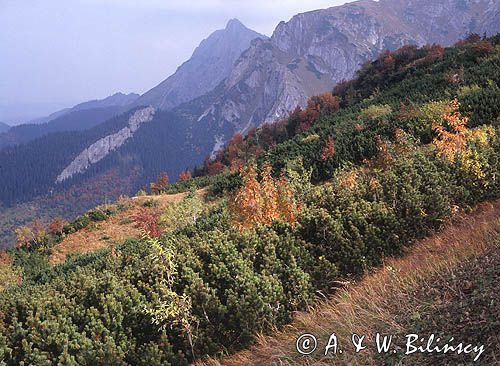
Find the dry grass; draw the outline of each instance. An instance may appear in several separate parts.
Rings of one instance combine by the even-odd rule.
[[[121,243],[129,238],[139,238],[141,234],[140,230],[134,226],[133,218],[144,205],[145,201],[152,200],[157,202],[157,206],[150,208],[152,210],[164,210],[169,204],[179,202],[187,193],[178,193],[180,194],[165,195],[145,196],[135,197],[131,199],[132,207],[112,216],[105,221],[92,223],[87,227],[75,233],[69,235],[60,243],[53,248],[49,261],[53,265],[63,262],[68,254],[77,253],[86,253],[109,247]],[[203,195],[203,190],[198,192]]]
[[[500,200],[492,204],[483,204],[473,214],[457,217],[439,233],[416,244],[404,257],[390,260],[379,270],[366,276],[363,280],[349,288],[340,291],[329,300],[319,303],[310,312],[297,314],[292,324],[281,331],[274,332],[272,336],[258,336],[256,344],[251,349],[223,359],[210,359],[197,365],[227,366],[254,365],[372,365],[379,364],[369,348],[358,354],[354,353],[350,341],[351,333],[373,335],[378,332],[398,333],[404,330],[395,318],[395,314],[411,314],[412,308],[419,299],[414,299],[415,290],[437,275],[448,272],[465,261],[484,255],[487,251],[500,246]],[[323,348],[332,332],[336,333],[344,352],[335,356],[322,356],[321,347],[311,356],[300,356],[295,349],[295,344],[298,336],[303,333],[315,334]]]

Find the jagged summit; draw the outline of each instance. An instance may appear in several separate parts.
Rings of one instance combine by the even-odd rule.
[[[160,109],[168,110],[204,94],[212,90],[223,80],[228,76],[236,59],[250,46],[252,40],[266,37],[246,27],[237,19],[229,20],[225,29],[215,31],[196,48],[191,58],[179,67],[174,74],[143,95],[136,101],[135,106],[142,106],[150,105]]]
[[[228,21],[225,29],[228,30],[228,29],[243,28],[247,29],[247,28],[240,20],[236,18],[233,18]]]
[[[497,20],[500,9],[500,2],[487,0],[379,0],[360,0],[325,9],[315,10],[296,15],[287,22],[280,22],[270,38],[260,42],[253,42],[251,47],[238,58],[224,84],[215,103],[208,105],[200,117],[200,121],[211,126],[233,126],[232,130],[242,132],[266,122],[271,122],[286,115],[297,106],[304,106],[309,96],[330,90],[339,81],[352,78],[361,65],[385,50],[393,50],[406,44],[422,45],[436,43],[448,46],[471,33],[492,35],[500,30]]]

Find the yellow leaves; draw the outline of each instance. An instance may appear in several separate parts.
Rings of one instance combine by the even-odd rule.
[[[461,154],[459,163],[460,169],[475,178],[475,185],[481,184],[486,187],[488,184],[487,176],[484,170],[484,165],[480,158],[478,152],[474,150],[469,149],[465,151],[465,153]]]
[[[475,130],[470,130],[468,134],[468,140],[474,141],[482,145],[487,145],[490,143],[491,139],[495,137],[495,130],[493,126],[482,126],[482,127],[474,129]]]
[[[377,120],[382,119],[386,117],[390,114],[392,113],[392,108],[387,104],[383,104],[385,105],[371,105],[361,111],[359,117],[362,120]]]
[[[308,143],[319,140],[320,138],[321,137],[317,134],[310,134],[302,139],[302,142],[307,143]]]
[[[233,224],[241,231],[252,228],[259,224],[270,225],[274,221],[280,219],[293,224],[296,220],[296,213],[298,209],[294,199],[294,193],[285,178],[278,179],[272,178],[270,165],[267,164],[263,167],[261,183],[257,179],[257,175],[254,166],[250,165],[247,169],[241,169],[240,172],[243,178],[243,186],[239,189],[231,200],[229,205],[229,209],[233,218]]]
[[[450,102],[446,112],[442,116],[444,123],[442,124],[434,122],[432,125],[433,130],[437,132],[437,136],[434,140],[434,143],[438,150],[438,155],[443,157],[452,162],[454,162],[457,155],[465,150],[468,138],[467,127],[468,117],[462,116],[458,110],[459,106],[458,100],[455,99]]]
[[[496,133],[491,125],[471,130],[467,129],[468,118],[460,114],[458,101],[456,99],[449,103],[448,111],[442,117],[445,123],[441,124],[433,123],[433,129],[437,132],[438,136],[434,139],[434,143],[437,148],[439,155],[445,158],[449,161],[457,164],[458,169],[473,178],[473,185],[488,186],[487,172],[487,162],[483,160],[478,152],[473,145],[488,145]]]

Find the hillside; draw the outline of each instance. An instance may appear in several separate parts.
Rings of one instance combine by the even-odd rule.
[[[0,292],[0,350],[7,365],[24,363],[45,364],[182,365],[215,356],[235,353],[254,344],[257,334],[267,334],[292,322],[296,313],[335,293],[344,282],[360,281],[366,273],[387,264],[391,257],[401,256],[424,248],[416,243],[443,230],[445,224],[486,201],[495,202],[500,198],[499,165],[500,145],[498,119],[500,37],[484,40],[473,37],[453,47],[403,47],[367,63],[352,81],[340,84],[333,92],[310,98],[307,108],[298,110],[277,124],[252,131],[246,138],[238,136],[190,179],[187,172],[179,183],[171,184],[163,174],[149,187],[158,198],[147,197],[135,210],[126,199],[97,207],[69,223],[57,219],[46,228],[38,222],[17,230],[17,247],[2,255],[0,270],[4,291]],[[495,238],[498,203],[493,208],[480,210],[474,225],[458,224],[455,235],[445,230],[442,235],[459,236],[464,242],[450,241],[465,257],[450,257],[451,250],[423,251],[416,257],[422,260],[421,274],[431,274],[432,264],[458,263],[474,251],[481,255],[481,243],[494,245],[497,239],[484,241],[484,231]],[[84,236],[96,239],[98,250],[81,255]],[[128,229],[123,235],[117,230],[115,243],[107,229],[120,224]],[[369,282],[384,287],[387,269]],[[480,273],[489,289],[494,275],[486,271]],[[185,192],[178,202],[165,194]],[[206,194],[201,196],[194,190],[206,185]],[[155,200],[169,202],[163,208]],[[362,303],[367,311],[371,303]],[[476,223],[484,218],[485,226]]]
[[[484,205],[472,214],[461,216],[439,233],[415,244],[404,257],[387,261],[382,269],[369,274],[357,283],[352,283],[341,289],[331,298],[321,302],[307,312],[299,313],[292,323],[281,332],[259,337],[256,345],[249,350],[233,356],[217,360],[213,359],[204,364],[213,366],[248,365],[254,366],[275,364],[298,365],[344,365],[348,364],[379,365],[387,364],[410,365],[471,364],[478,352],[469,355],[443,354],[435,353],[402,355],[406,334],[416,333],[428,338],[432,332],[442,338],[453,336],[468,344],[484,345],[484,353],[480,354],[477,364],[492,365],[499,355],[499,344],[497,336],[499,310],[496,290],[499,279],[500,249],[500,201],[489,205]],[[400,347],[397,354],[377,355],[374,343],[375,333],[392,334]],[[305,332],[317,336],[319,348],[309,356],[299,355],[295,348],[297,338]],[[324,355],[324,349],[332,332],[336,333],[343,353]],[[354,333],[367,336],[367,349],[356,355],[350,337]]]

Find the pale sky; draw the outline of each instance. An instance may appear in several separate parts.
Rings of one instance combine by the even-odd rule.
[[[347,0],[284,0],[280,1],[264,0],[122,0],[0,0],[0,120],[14,124],[22,118],[30,118],[87,100],[105,97],[119,91],[143,93],[173,73],[180,64],[189,58],[196,46],[213,31],[223,28],[229,19],[237,18],[248,27],[269,36],[280,20],[288,20],[296,13],[343,4]]]

